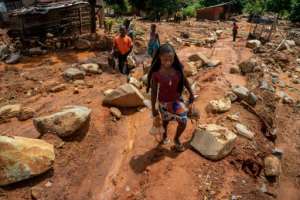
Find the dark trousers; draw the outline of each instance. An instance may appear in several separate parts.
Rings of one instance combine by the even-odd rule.
[[[237,30],[233,30],[233,41],[235,42],[236,41],[237,33],[238,33]]]
[[[118,65],[120,73],[127,74],[128,74],[128,69],[126,64],[127,60],[127,58],[130,52],[127,53],[123,55],[119,52],[115,52],[114,55],[118,60]]]

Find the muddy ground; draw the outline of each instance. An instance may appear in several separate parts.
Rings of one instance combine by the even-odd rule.
[[[163,22],[157,26],[162,42],[170,41],[175,45],[181,61],[186,61],[190,53],[201,52],[210,58],[221,60],[222,64],[215,68],[202,68],[196,76],[190,77],[199,84],[198,98],[194,105],[201,111],[200,124],[217,123],[233,129],[234,123],[227,119],[227,115],[238,113],[241,122],[249,127],[255,134],[255,139],[252,141],[239,137],[231,154],[223,160],[216,162],[209,161],[191,149],[179,154],[171,150],[171,145],[158,146],[156,140],[149,133],[152,123],[150,110],[145,108],[122,110],[123,116],[118,122],[114,121],[107,107],[102,106],[103,92],[108,89],[117,87],[127,81],[127,77],[109,68],[105,68],[101,75],[85,76],[86,86],[78,86],[65,82],[61,75],[63,71],[74,63],[95,62],[105,63],[109,52],[63,50],[35,57],[24,57],[19,64],[9,66],[0,64],[0,105],[18,102],[35,109],[37,117],[58,111],[65,105],[82,105],[93,109],[88,132],[70,141],[64,141],[52,134],[45,134],[41,138],[55,145],[56,158],[53,170],[41,176],[15,184],[0,189],[0,200],[31,200],[31,188],[38,187],[42,189],[41,200],[138,200],[146,199],[157,200],[169,199],[176,200],[223,200],[227,199],[260,200],[276,199],[281,200],[300,200],[300,111],[293,105],[286,105],[274,100],[274,110],[268,111],[277,129],[277,140],[273,142],[267,139],[263,133],[261,120],[238,103],[234,103],[230,111],[223,114],[213,114],[205,111],[209,101],[220,98],[234,85],[243,85],[255,91],[260,98],[258,109],[264,108],[273,98],[256,89],[255,84],[261,76],[257,75],[243,76],[239,74],[230,74],[230,67],[253,56],[253,51],[245,46],[250,25],[243,20],[240,24],[240,33],[236,43],[231,42],[231,24],[227,22],[183,22],[181,25]],[[246,161],[261,164],[264,157],[269,154],[276,146],[284,151],[281,176],[274,182],[269,182],[264,176],[263,171],[256,176],[241,168]],[[38,138],[40,135],[34,127],[31,119],[24,122],[13,120],[0,125],[0,134]],[[191,37],[200,39],[208,36],[210,32],[221,29],[225,32],[212,47],[199,47],[178,42],[173,39],[179,37],[181,31],[190,32]],[[287,55],[290,62],[286,64],[287,70],[278,70],[280,78],[290,86],[282,89],[296,99],[300,99],[300,86],[293,83],[287,74],[294,65],[299,48],[293,53],[286,51],[280,52]],[[136,27],[146,34],[139,36],[139,48],[143,51],[146,44],[150,22],[136,22]],[[66,83],[67,89],[58,93],[49,93],[46,89],[60,83]],[[182,138],[187,143],[191,138],[196,125],[190,122]],[[175,124],[170,124],[170,138],[174,135]],[[143,68],[139,67],[133,72],[137,77]],[[269,192],[262,192],[261,188],[265,185]],[[76,86],[79,90],[79,94],[73,94]],[[257,54],[262,59],[266,58],[264,54]]]

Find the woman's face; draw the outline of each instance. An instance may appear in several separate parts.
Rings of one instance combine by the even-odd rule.
[[[161,67],[167,69],[171,68],[173,63],[174,63],[174,53],[164,53],[160,55]]]

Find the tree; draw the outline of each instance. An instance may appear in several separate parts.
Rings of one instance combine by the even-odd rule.
[[[291,10],[290,15],[290,20],[294,22],[300,22],[300,0],[295,0],[292,5],[291,8],[292,6]]]
[[[282,16],[285,12],[289,11],[291,8],[292,1],[290,0],[266,0],[266,7],[267,11],[270,11],[278,14],[278,16]]]

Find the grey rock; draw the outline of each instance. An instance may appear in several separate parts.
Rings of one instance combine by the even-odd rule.
[[[80,70],[81,69],[87,73],[94,74],[101,74],[102,72],[102,70],[101,70],[99,65],[95,63],[86,63],[88,64],[83,64],[80,66]]]
[[[6,59],[9,55],[10,54],[9,47],[6,45],[1,45],[0,48],[0,60],[2,60]]]
[[[239,99],[243,99],[247,98],[249,94],[249,90],[246,88],[242,86],[236,85],[238,86],[234,86],[233,88],[233,92],[237,95]]]
[[[21,57],[21,56],[20,52],[18,52],[10,54],[6,60],[5,61],[6,64],[16,64],[20,61]]]
[[[241,72],[240,68],[238,68],[240,67],[235,65],[230,68],[230,73],[233,74],[240,74]]]
[[[79,50],[86,50],[91,48],[91,42],[89,40],[83,39],[80,39],[76,40],[75,44],[75,48]]]
[[[69,68],[65,70],[63,74],[64,79],[68,81],[73,80],[84,79],[85,77],[85,72],[80,70],[76,68]]]
[[[246,46],[247,47],[252,49],[256,49],[261,47],[261,42],[258,40],[248,40]]]
[[[240,69],[243,74],[244,72],[244,74],[253,72],[255,67],[257,66],[257,62],[255,58],[250,58],[250,59],[243,62],[239,64]]]
[[[264,80],[262,80],[260,84],[260,89],[267,90],[274,93],[275,92],[275,88],[266,81]]]
[[[247,103],[253,106],[256,105],[257,99],[258,99],[256,95],[252,92],[251,91],[245,100]]]
[[[66,106],[61,111],[48,116],[36,118],[34,119],[33,120],[34,125],[38,131],[42,134],[49,133],[55,133],[60,137],[68,137],[73,135],[79,131],[82,127],[84,127],[89,120],[90,118],[91,110],[88,108],[80,106]]]

